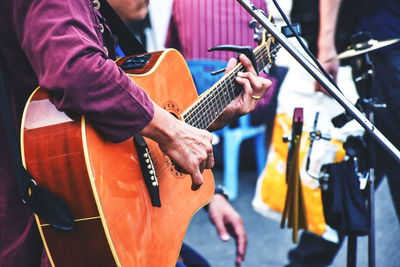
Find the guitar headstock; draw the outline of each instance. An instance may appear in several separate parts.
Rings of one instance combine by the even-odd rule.
[[[274,37],[253,18],[249,23],[249,27],[253,29],[254,31],[254,40],[260,45],[255,49],[258,50],[258,49],[265,52],[262,53],[262,57],[267,60],[267,62],[263,62],[264,68],[264,70],[268,72],[269,68],[273,65],[274,61],[275,61],[276,55],[280,47],[279,43],[277,42],[276,41]],[[269,16],[269,20],[273,23],[273,19],[272,16]]]

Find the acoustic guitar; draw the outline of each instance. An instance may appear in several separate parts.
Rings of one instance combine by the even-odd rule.
[[[21,143],[23,163],[26,168],[36,180],[38,184],[50,190],[67,202],[75,218],[74,228],[70,231],[56,230],[40,218],[36,218],[46,251],[53,266],[175,266],[188,224],[195,213],[210,201],[214,193],[214,180],[211,170],[205,170],[203,174],[204,183],[198,191],[191,191],[191,176],[181,173],[161,151],[153,140],[145,138],[141,148],[131,139],[121,143],[113,143],[105,139],[86,121],[84,116],[76,116],[58,111],[52,103],[50,93],[39,87],[30,97],[25,108],[21,130]],[[230,73],[226,74],[211,88],[199,97],[189,70],[184,59],[176,50],[169,49],[163,51],[122,58],[116,62],[155,102],[178,118],[195,127],[206,129],[224,109],[243,89],[235,81],[236,74],[246,69],[239,63]],[[274,44],[270,38],[254,50],[257,63],[260,70],[272,62]],[[152,186],[157,189],[153,196],[159,197],[159,205],[155,205],[149,193]]]

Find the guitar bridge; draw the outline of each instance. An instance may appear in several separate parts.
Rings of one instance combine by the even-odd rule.
[[[144,180],[153,206],[157,207],[161,207],[159,192],[159,186],[157,177],[155,169],[152,161],[150,152],[146,143],[142,136],[134,136],[133,140],[137,151],[142,174]]]

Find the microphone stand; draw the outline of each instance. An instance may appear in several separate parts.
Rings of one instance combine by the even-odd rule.
[[[374,92],[372,81],[374,72],[372,62],[370,61],[369,54],[365,52],[365,54],[355,57],[352,61],[353,78],[361,100],[363,101],[362,105],[365,113],[371,122],[374,122],[374,111],[378,108],[386,108],[386,104],[382,103],[377,103]],[[376,162],[375,144],[370,136],[366,136],[367,149],[368,155],[367,167],[369,168],[368,187],[368,200],[369,222],[368,247],[368,259],[369,267],[375,267],[375,219],[374,221],[375,205],[374,195],[375,187],[375,171],[374,167]],[[355,266],[356,260],[356,236],[349,236],[348,257],[348,266]]]
[[[310,74],[319,82],[344,109],[385,149],[400,163],[400,151],[376,128],[332,83],[325,77],[315,65],[307,60],[302,53],[297,50],[289,41],[284,34],[281,33],[273,24],[262,10],[257,9],[251,1],[247,0],[237,0],[248,12],[255,19],[294,57],[303,67]]]

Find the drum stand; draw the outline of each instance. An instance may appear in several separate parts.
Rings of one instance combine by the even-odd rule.
[[[385,108],[387,105],[378,103],[376,98],[374,98],[374,90],[372,85],[373,75],[373,66],[368,53],[365,53],[353,59],[352,64],[353,79],[360,97],[362,109],[368,118],[373,124],[374,120],[374,110],[378,108]],[[368,201],[369,223],[368,246],[368,262],[369,267],[375,267],[375,216],[374,218],[375,210],[374,196],[375,180],[375,171],[374,167],[376,163],[375,146],[375,142],[371,137],[366,135],[365,137],[367,146],[367,151],[368,155],[366,163],[368,167]],[[357,236],[355,235],[349,235],[348,239],[347,262],[347,266],[351,267],[356,266]]]

